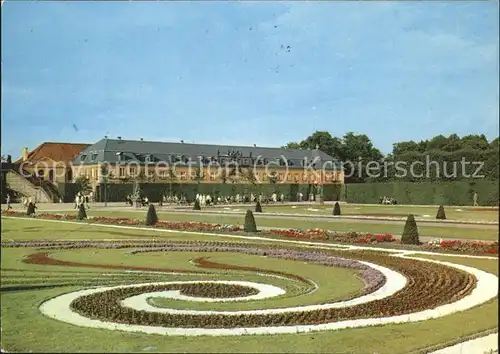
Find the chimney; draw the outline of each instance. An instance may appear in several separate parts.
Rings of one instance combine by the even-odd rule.
[[[23,152],[23,162],[28,160],[29,151],[27,147],[24,147]]]

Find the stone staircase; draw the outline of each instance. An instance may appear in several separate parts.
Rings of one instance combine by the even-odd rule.
[[[45,203],[49,203],[54,202],[54,196],[48,193],[44,187],[44,181],[32,177],[26,178],[19,173],[13,170],[9,170],[6,174],[6,181],[9,188],[17,192],[22,195],[27,197],[31,197],[38,202]]]

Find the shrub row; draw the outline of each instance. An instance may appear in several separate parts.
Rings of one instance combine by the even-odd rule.
[[[374,204],[379,203],[379,198],[385,196],[396,198],[398,204],[431,205],[473,205],[473,195],[475,191],[478,195],[478,204],[485,206],[499,206],[499,185],[498,181],[477,180],[469,182],[465,181],[433,182],[405,182],[375,183],[363,183],[347,184],[345,197],[346,201],[351,203]]]

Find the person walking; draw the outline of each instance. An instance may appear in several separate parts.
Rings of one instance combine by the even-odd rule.
[[[11,198],[9,193],[7,193],[6,199],[7,209],[5,210],[9,210],[12,209],[11,204],[10,206]]]

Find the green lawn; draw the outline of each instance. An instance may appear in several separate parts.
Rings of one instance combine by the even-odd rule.
[[[2,337],[1,348],[14,352],[138,352],[142,351],[159,352],[294,352],[411,353],[427,347],[454,343],[459,339],[498,327],[497,317],[498,301],[494,300],[470,310],[425,322],[304,334],[260,336],[220,337],[170,337],[84,328],[66,324],[41,315],[38,308],[45,299],[89,285],[128,283],[152,281],[197,279],[201,276],[188,275],[178,276],[129,273],[125,274],[121,270],[24,264],[22,258],[37,249],[15,248],[1,248],[2,286],[46,284],[80,284],[60,288],[10,292],[1,292]],[[248,255],[225,253],[209,254],[212,260],[225,263],[258,267],[268,270],[277,270],[303,276],[313,280],[324,290],[320,293],[304,294],[305,285],[281,279],[264,278],[251,272],[210,270],[211,274],[203,277],[213,279],[242,279],[265,282],[279,286],[285,285],[292,291],[289,297],[284,297],[282,301],[305,304],[332,298],[341,298],[358,289],[359,283],[350,270],[320,267],[315,265]],[[133,230],[48,222],[4,219],[2,223],[2,239],[38,239],[63,238],[126,239],[137,238],[137,231]],[[188,262],[194,257],[208,256],[208,253],[150,253],[127,255],[125,250],[86,249],[82,250],[61,250],[53,251],[54,258],[81,262],[183,268],[196,271],[200,269]],[[498,275],[498,262],[494,260],[481,260],[437,255],[428,257],[472,266]],[[141,238],[154,237],[166,237],[177,240],[193,240],[193,235],[177,233],[168,233],[140,230]],[[203,240],[227,240],[222,237],[203,236]],[[253,302],[264,304],[275,300],[268,299]],[[229,309],[237,304],[227,304]]]
[[[258,226],[263,227],[274,227],[297,228],[301,229],[318,228],[339,231],[352,231],[378,233],[388,233],[396,235],[401,235],[403,228],[403,223],[397,224],[390,222],[378,222],[337,220],[329,221],[321,219],[313,220],[308,220],[280,217],[259,216],[257,212],[254,215]],[[443,225],[439,226],[419,226],[420,236],[462,239],[493,240],[498,240],[498,230],[490,227],[486,228],[478,225]],[[177,221],[192,221],[209,222],[225,224],[243,224],[244,219],[244,215],[232,215],[226,214],[210,215],[190,214],[160,211],[158,214],[160,220]],[[146,210],[142,211],[103,211],[90,209],[87,214],[91,216],[125,217],[133,219],[145,218]]]
[[[435,218],[437,211],[437,206],[418,206],[384,205],[357,205],[341,204],[342,215],[382,214],[381,217],[385,214],[390,214],[396,217],[404,216],[409,214],[413,214],[418,218],[431,220]],[[499,221],[498,209],[482,210],[474,210],[470,207],[445,207],[447,219],[452,220],[472,220]],[[332,215],[333,205],[304,205],[288,206],[276,204],[277,205],[266,205],[262,208],[264,212],[288,213]],[[236,207],[232,209],[240,209],[242,208]]]

